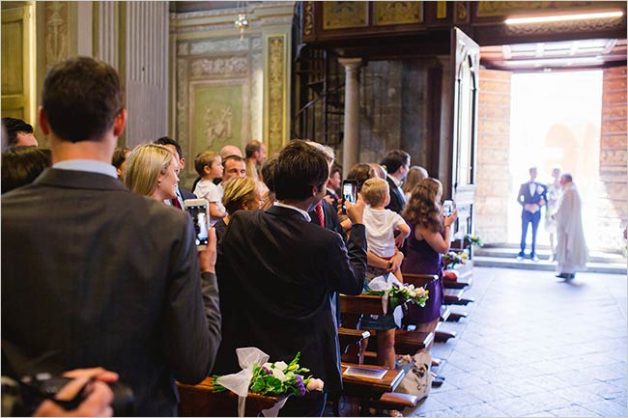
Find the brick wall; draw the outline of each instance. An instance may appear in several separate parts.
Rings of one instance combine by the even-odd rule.
[[[604,69],[603,86],[602,119],[601,128],[599,168],[600,177],[599,214],[597,233],[601,247],[616,250],[623,248],[623,237],[622,232],[628,221],[628,189],[626,185],[628,172],[627,167],[628,163],[627,156],[628,139],[626,118],[627,80],[627,69],[626,66]]]
[[[506,71],[480,70],[480,79],[478,125],[477,162],[478,166],[475,212],[475,231],[485,243],[498,243],[507,241],[507,219],[508,202],[511,195],[509,183],[510,120],[511,73]]]

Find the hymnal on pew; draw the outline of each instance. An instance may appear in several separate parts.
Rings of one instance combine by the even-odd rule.
[[[381,380],[386,374],[387,370],[383,368],[379,369],[364,368],[360,367],[350,366],[345,370],[343,374],[348,376],[352,376],[368,378]]]

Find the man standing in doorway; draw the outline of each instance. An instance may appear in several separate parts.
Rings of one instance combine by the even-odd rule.
[[[557,277],[569,280],[575,279],[575,271],[585,269],[588,255],[588,251],[585,240],[582,222],[582,202],[579,194],[570,174],[565,173],[560,176],[560,185],[562,186],[563,192],[556,215],[557,237],[558,240],[556,249],[559,275],[558,273]]]
[[[540,183],[536,182],[537,172],[536,166],[529,169],[530,180],[520,186],[520,188],[517,199],[518,203],[522,205],[522,231],[520,247],[520,251],[516,260],[522,260],[525,256],[526,240],[527,236],[528,224],[532,225],[532,237],[530,257],[534,262],[539,260],[536,254],[536,239],[538,226],[541,216],[541,207],[546,203],[546,187]]]

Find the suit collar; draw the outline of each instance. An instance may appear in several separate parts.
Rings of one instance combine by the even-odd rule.
[[[32,183],[36,185],[46,185],[69,188],[83,189],[118,190],[128,190],[119,180],[104,174],[90,172],[50,168],[43,171],[41,175]]]
[[[285,218],[291,218],[300,220],[306,222],[308,222],[301,213],[293,209],[281,206],[277,206],[275,205],[266,210],[266,213],[273,215],[278,216]]]

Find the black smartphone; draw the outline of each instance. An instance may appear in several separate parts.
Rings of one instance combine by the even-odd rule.
[[[342,195],[343,201],[342,212],[346,214],[346,207],[344,203],[348,201],[353,204],[357,202],[357,181],[353,180],[344,180],[342,184]]]

